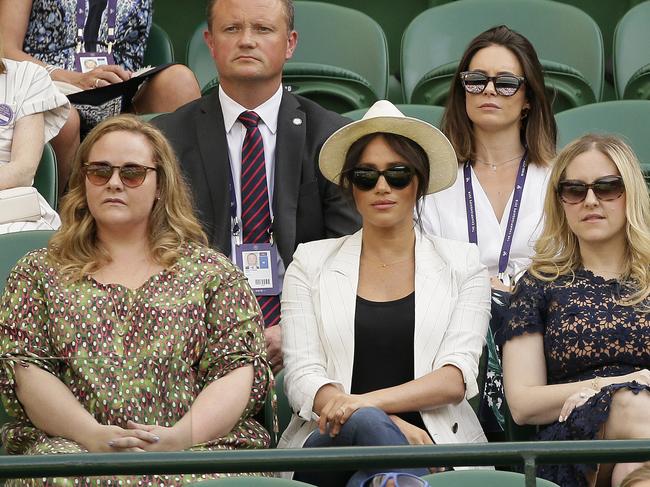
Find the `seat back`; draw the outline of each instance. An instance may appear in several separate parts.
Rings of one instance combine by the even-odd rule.
[[[170,38],[163,28],[154,23],[152,23],[147,42],[147,46],[144,57],[144,65],[157,66],[174,62],[174,52],[172,43]]]
[[[604,80],[604,56],[602,36],[596,23],[586,14],[575,7],[545,0],[460,0],[429,9],[414,19],[405,31],[402,43],[402,83],[406,102],[444,104],[449,83],[467,45],[475,36],[493,26],[504,24],[526,36],[532,43],[547,72],[547,87],[557,90],[559,98],[558,102],[567,105],[592,102],[600,99]],[[426,100],[414,97],[414,91],[424,77],[440,76],[445,84],[435,100]],[[443,73],[436,73],[439,68]]]
[[[293,56],[284,66],[283,81],[288,90],[307,97],[326,107],[340,112],[370,105],[375,101],[386,97],[388,88],[388,50],[385,36],[379,24],[367,15],[349,8],[319,2],[297,1],[295,5],[295,24],[300,37]],[[204,21],[195,31],[188,45],[188,66],[195,73],[204,94],[216,87],[218,74],[213,60],[203,39],[203,33],[208,27]]]
[[[588,132],[609,133],[620,136],[632,147],[640,162],[649,188],[650,188],[650,137],[648,137],[648,127],[650,127],[650,100],[620,100],[589,105],[562,112],[555,117],[558,128],[558,151],[570,142]]]
[[[397,104],[396,107],[406,116],[425,121],[439,128],[441,119],[444,112],[444,107],[418,104]],[[350,111],[343,114],[343,115],[353,120],[360,120],[367,111],[367,108]]]
[[[47,142],[44,146],[40,162],[35,175],[33,185],[53,209],[57,210],[58,200],[58,176],[56,156],[50,144]]]
[[[613,52],[614,78],[616,91],[618,98],[633,98],[650,99],[650,28],[650,2],[644,2],[629,10],[618,23],[615,31]]]
[[[521,487],[525,485],[525,477],[523,474],[511,472],[494,470],[458,470],[454,471],[446,472],[428,475],[421,477],[428,482],[431,487]],[[537,478],[536,483],[537,487],[560,487],[550,481]]]
[[[283,370],[275,376],[275,386],[277,401],[278,437],[275,439],[273,432],[273,424],[274,420],[273,413],[273,398],[271,393],[267,394],[264,410],[265,418],[265,426],[271,435],[272,439],[272,447],[276,447],[277,441],[287,427],[291,419],[293,413],[286,396],[283,383],[284,379],[284,370]]]
[[[24,231],[4,234],[0,234],[0,248],[3,252],[0,252],[0,294],[3,292],[6,282],[11,270],[19,259],[32,250],[46,247],[48,242],[54,231],[48,230],[34,230],[32,231]]]

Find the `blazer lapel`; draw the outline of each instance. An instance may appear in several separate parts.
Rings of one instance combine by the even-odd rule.
[[[328,365],[328,372],[343,384],[346,392],[350,392],[354,359],[354,325],[359,272],[359,263],[361,247],[361,230],[353,235],[347,238],[327,268],[322,272],[320,286],[323,291],[321,297],[320,303],[324,326],[324,335],[326,343],[327,353],[332,359]]]
[[[198,145],[207,185],[212,203],[212,214],[205,215],[213,232],[209,237],[211,242],[227,255],[231,254],[231,244],[230,240],[231,230],[229,184],[230,178],[230,169],[229,152],[226,137],[224,122],[218,95],[218,90],[214,90],[212,94],[201,99],[200,113],[196,120]]]
[[[274,216],[273,229],[277,239],[279,252],[285,262],[289,262],[294,251],[296,232],[296,216],[302,169],[302,156],[304,149],[306,134],[306,113],[300,108],[300,104],[296,97],[285,91],[282,97],[278,115],[278,126],[276,142],[273,207]]]
[[[416,230],[415,304],[414,371],[416,379],[431,371],[433,360],[440,346],[449,321],[450,311],[451,276],[447,264],[438,256],[433,242]]]

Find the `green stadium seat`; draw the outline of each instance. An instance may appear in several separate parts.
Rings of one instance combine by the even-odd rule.
[[[0,234],[0,249],[3,249],[0,253],[0,295],[2,294],[8,276],[11,270],[19,259],[32,250],[46,247],[48,242],[54,231],[48,230],[34,230],[32,231],[24,231],[4,234]]]
[[[439,128],[442,116],[444,112],[444,107],[416,104],[397,104],[396,106],[404,115],[425,121]],[[360,120],[367,111],[367,108],[349,111],[343,114],[345,116],[355,121]]]
[[[187,44],[198,24],[206,19],[206,8],[207,0],[197,0],[181,2],[177,0],[155,0],[154,14],[153,21],[167,32],[171,40],[174,47],[174,57],[176,62],[187,63],[186,54]]]
[[[650,125],[650,100],[620,100],[594,104],[576,108],[556,115],[556,120],[558,128],[558,151],[573,140],[588,132],[610,133],[620,136],[627,141],[635,152],[640,162],[649,188],[650,188],[650,138],[647,133]]]
[[[511,472],[490,470],[476,470],[459,470],[455,471],[438,473],[424,476],[423,479],[427,481],[433,487],[522,487],[525,483],[525,478],[523,474]],[[559,487],[555,483],[542,479],[537,478],[536,483],[537,487]]]
[[[304,96],[334,111],[341,112],[372,105],[376,100],[386,98],[388,90],[388,55],[386,38],[379,24],[363,13],[344,7],[319,2],[299,1],[295,3],[295,22],[299,37],[297,47],[292,58],[286,63],[283,73],[283,82],[288,91]],[[205,22],[198,27],[189,43],[187,57],[189,67],[194,71],[204,94],[213,89],[218,85],[216,69],[208,49],[203,40],[203,33],[206,28]]]
[[[556,112],[572,107],[595,102],[601,98],[604,80],[604,60],[602,36],[596,23],[586,14],[575,7],[545,0],[460,0],[429,9],[415,18],[405,31],[402,43],[402,84],[406,102],[439,105],[444,105],[449,87],[461,56],[468,43],[478,34],[496,25],[505,24],[526,36],[535,47],[545,72],[545,83],[554,100],[553,107]]]
[[[275,376],[275,384],[277,400],[277,410],[279,431],[278,434],[278,439],[287,427],[291,419],[293,413],[284,390],[284,370]],[[272,447],[278,446],[273,433],[273,416],[272,395],[267,393],[267,396],[264,408],[265,420],[265,426],[267,430],[271,435],[272,439]]]
[[[58,200],[58,177],[56,156],[50,144],[46,143],[44,147],[40,162],[35,175],[33,185],[53,209],[57,210]]]
[[[619,98],[650,100],[650,2],[645,2],[628,11],[617,25],[614,36],[614,50],[613,54],[615,87]]]
[[[174,52],[172,43],[167,33],[159,26],[153,22],[150,32],[144,58],[144,65],[157,66],[174,62]]]
[[[219,479],[204,481],[191,484],[191,487],[261,487],[313,487],[312,484],[309,484],[293,480],[276,478],[260,477],[253,477],[244,476],[240,477],[234,477]]]

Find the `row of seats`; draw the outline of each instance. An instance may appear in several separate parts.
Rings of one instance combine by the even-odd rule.
[[[646,131],[650,124],[650,100],[622,100],[618,101],[603,102],[582,106],[556,114],[556,121],[558,125],[558,150],[571,141],[588,132],[604,132],[620,135],[630,144],[641,162],[648,185],[650,189],[650,139]],[[46,144],[35,178],[34,184],[53,209],[57,208],[58,183],[57,179],[56,158],[49,144]],[[399,104],[398,108],[405,115],[420,119],[439,127],[445,107],[416,104]],[[360,120],[367,110],[363,108],[344,113],[345,116],[353,120]]]
[[[504,23],[526,35],[536,47],[544,68],[547,88],[554,100],[554,112],[602,100],[604,91],[605,53],[601,32],[597,24],[588,14],[573,6],[547,0],[458,0],[423,11],[405,28],[401,49],[401,97],[409,103],[443,105],[459,59],[466,45],[475,35],[492,26]],[[328,3],[296,1],[296,25],[300,38],[294,57],[285,65],[284,82],[289,88],[339,112],[370,106],[376,99],[395,98],[389,86],[389,49],[386,36],[378,23],[367,15],[356,10]],[[617,98],[650,99],[650,51],[642,47],[650,44],[650,32],[646,27],[650,18],[650,2],[645,2],[629,10],[618,23],[614,37],[614,81]],[[195,30],[187,46],[187,63],[195,73],[205,93],[217,86],[217,73],[202,35],[207,25],[203,21]]]

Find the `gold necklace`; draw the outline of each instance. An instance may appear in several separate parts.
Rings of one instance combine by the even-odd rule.
[[[398,261],[387,263],[385,263],[377,259],[375,259],[367,255],[362,256],[368,260],[374,262],[379,265],[380,268],[385,269],[392,266],[409,261],[413,260],[414,257],[412,256],[406,259],[403,259]]]
[[[483,164],[489,167],[494,171],[496,171],[498,167],[499,168],[503,167],[514,161],[519,160],[523,157],[523,154],[521,154],[505,161],[501,161],[497,163],[494,163],[481,160],[477,159],[474,161]]]

